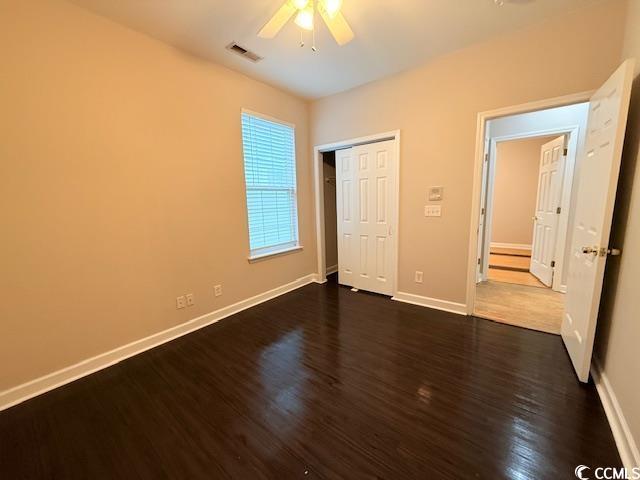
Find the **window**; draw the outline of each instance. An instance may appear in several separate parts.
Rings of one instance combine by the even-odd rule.
[[[250,249],[250,258],[257,258],[299,248],[298,235],[295,158],[295,134],[293,126],[265,118],[256,114],[242,111],[242,132]]]

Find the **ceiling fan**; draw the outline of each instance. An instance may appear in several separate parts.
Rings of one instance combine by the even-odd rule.
[[[259,37],[269,39],[274,38],[291,18],[295,15],[295,23],[304,30],[314,31],[315,27],[314,19],[316,11],[320,14],[338,45],[344,45],[350,42],[354,37],[354,33],[341,12],[342,0],[286,0],[276,13],[265,25],[258,34]]]

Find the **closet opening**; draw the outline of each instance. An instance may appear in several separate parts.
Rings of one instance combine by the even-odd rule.
[[[356,291],[361,290],[394,297],[397,290],[397,276],[399,169],[399,132],[392,132],[314,147],[314,156],[318,264],[319,280],[323,282],[329,278]]]

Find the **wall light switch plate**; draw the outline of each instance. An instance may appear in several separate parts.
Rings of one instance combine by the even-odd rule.
[[[428,205],[424,207],[426,208],[424,213],[425,217],[441,217],[442,215],[442,207],[439,205]]]
[[[443,187],[439,186],[434,186],[429,188],[428,196],[428,200],[431,201],[442,201],[443,199]]]
[[[418,283],[423,283],[423,272],[421,271],[416,271],[415,274],[415,282]]]

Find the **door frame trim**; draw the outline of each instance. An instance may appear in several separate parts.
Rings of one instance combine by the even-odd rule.
[[[393,215],[392,228],[395,244],[392,251],[393,275],[392,295],[396,295],[398,290],[399,228],[400,173],[400,165],[401,161],[400,154],[401,130],[396,130],[319,145],[313,147],[312,161],[313,173],[313,185],[315,204],[315,218],[317,261],[317,275],[320,283],[326,282],[327,269],[326,262],[325,229],[324,202],[324,184],[322,166],[322,154],[326,152],[349,148],[356,146],[384,141],[395,141],[395,168],[396,182],[394,191],[395,199],[395,210]]]
[[[472,316],[474,309],[476,286],[476,277],[480,206],[480,199],[482,183],[482,167],[484,159],[485,149],[486,123],[490,120],[502,117],[571,105],[589,101],[595,90],[592,90],[520,104],[487,111],[479,112],[477,116],[476,141],[474,160],[472,197],[470,217],[468,254],[466,298],[467,314]]]

